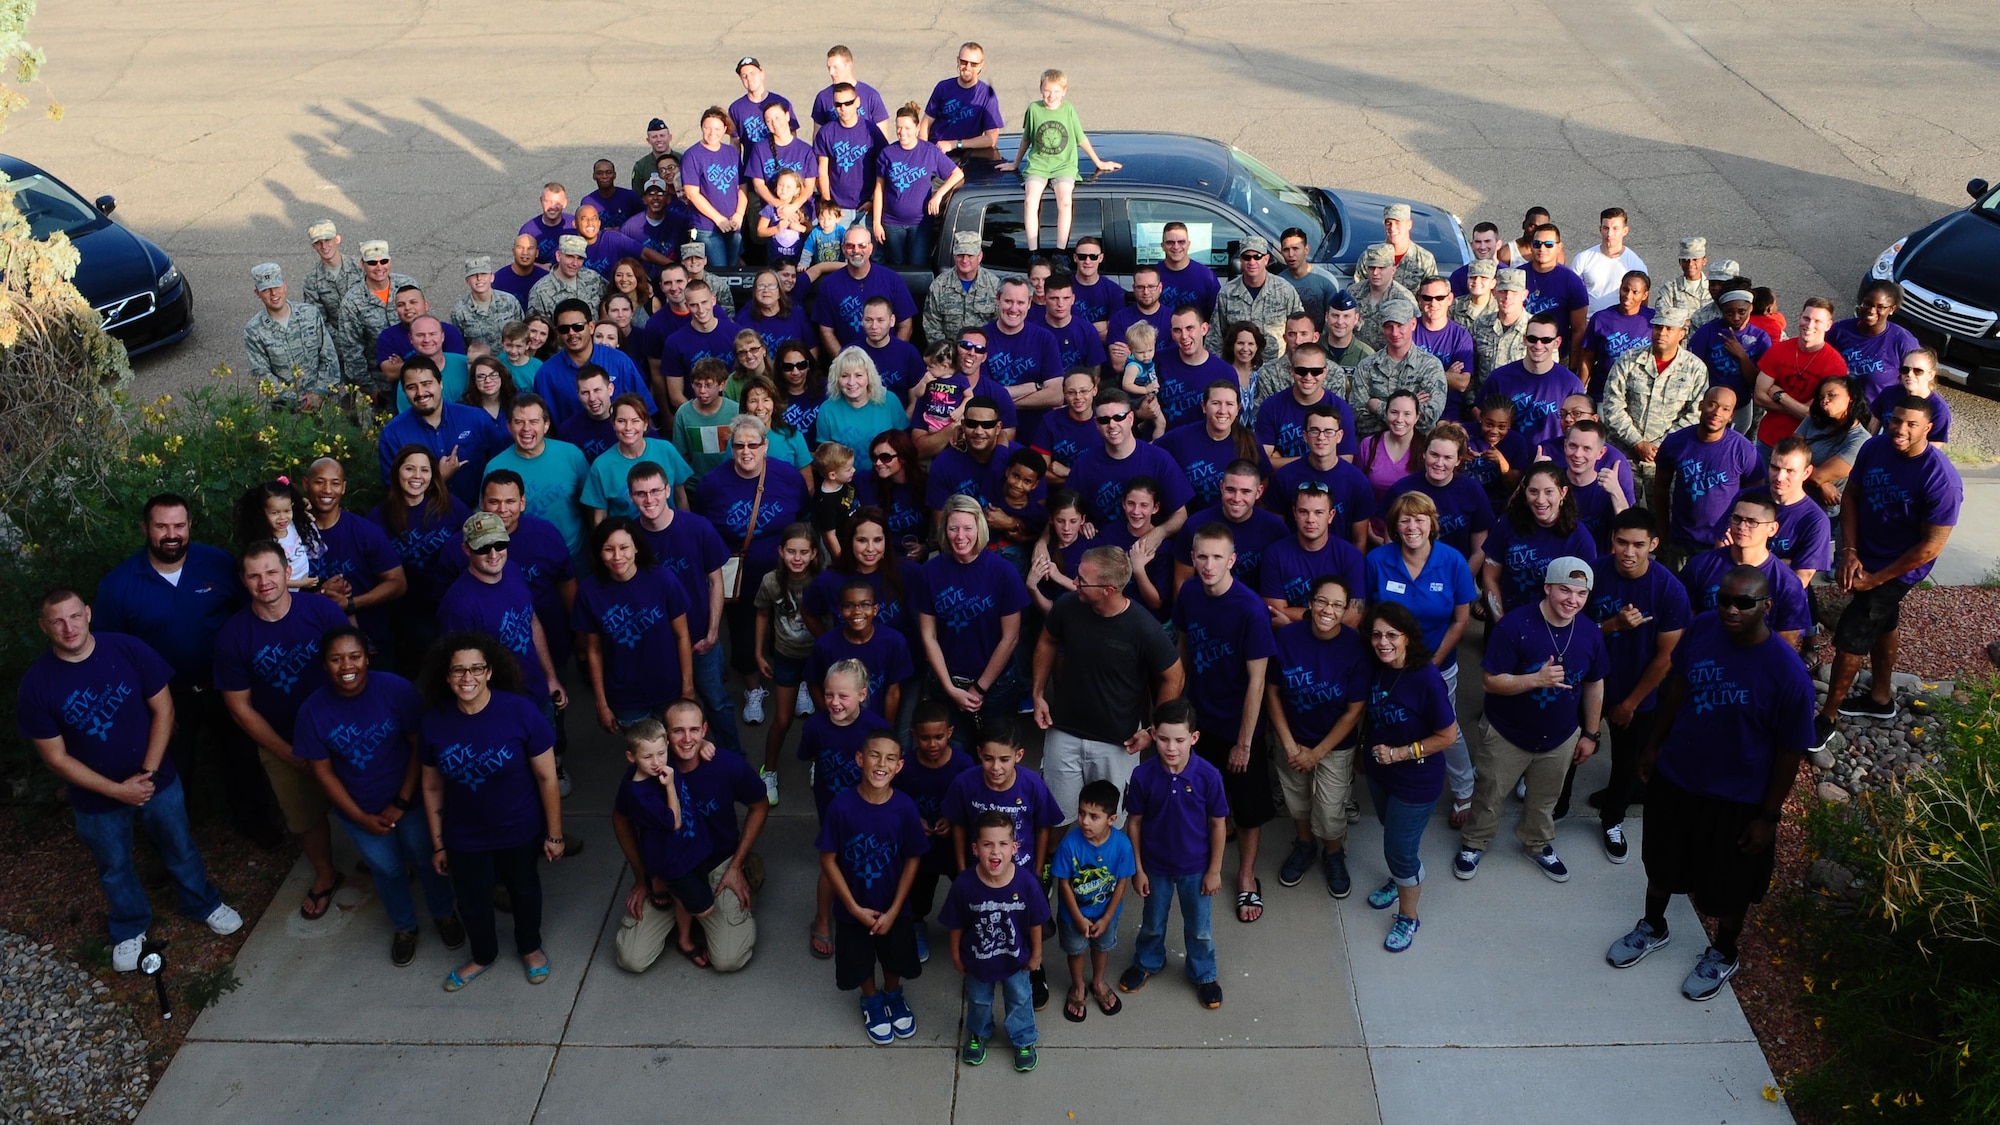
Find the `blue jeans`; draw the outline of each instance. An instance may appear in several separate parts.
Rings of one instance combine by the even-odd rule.
[[[997,982],[987,982],[970,975],[965,978],[965,993],[967,1000],[966,1028],[968,1035],[988,1041],[993,1025],[993,1009],[996,990],[1003,995],[1005,1007],[1004,1021],[1008,1040],[1015,1047],[1032,1045],[1038,1041],[1029,970],[1024,968]]]
[[[1393,881],[1401,888],[1421,885],[1425,872],[1420,856],[1420,844],[1437,802],[1410,802],[1392,794],[1371,775],[1368,782],[1371,799],[1382,821],[1384,857]]]
[[[929,223],[920,223],[915,226],[906,227],[889,224],[884,224],[885,243],[884,247],[888,263],[892,265],[930,268],[934,244]]]
[[[1015,734],[1018,706],[1022,690],[1021,682],[1010,661],[1009,665],[991,685],[991,690],[985,693],[980,711],[976,715],[965,712],[951,704],[934,674],[927,674],[928,697],[945,700],[950,708],[953,731],[951,742],[955,749],[970,755],[984,739],[1012,740]]]
[[[1187,977],[1195,985],[1217,980],[1217,964],[1211,924],[1213,898],[1199,893],[1203,875],[1197,873],[1183,876],[1150,876],[1151,894],[1143,897],[1142,921],[1135,947],[1135,965],[1149,974],[1159,973],[1164,967],[1166,959],[1165,935],[1169,912],[1175,897],[1179,898],[1183,916],[1183,932],[1187,955]]]
[[[736,265],[742,237],[740,231],[726,233],[716,230],[700,230],[692,232],[707,250],[709,267],[730,268]]]
[[[450,917],[455,911],[455,897],[449,878],[438,874],[430,861],[432,847],[427,818],[420,810],[404,814],[390,833],[378,837],[336,814],[334,818],[367,863],[378,895],[395,931],[413,931],[419,928],[408,876],[414,870],[422,886],[429,913],[436,921]]]
[[[144,806],[126,806],[103,812],[75,812],[76,832],[92,853],[107,902],[110,937],[113,945],[145,934],[153,920],[150,904],[133,862],[133,828],[135,821],[142,825],[162,855],[177,892],[183,915],[202,921],[222,903],[220,893],[209,880],[191,832],[179,778],[159,788]]]
[[[698,653],[693,656],[693,675],[697,695],[704,709],[709,728],[709,737],[718,748],[741,755],[742,750],[734,700],[725,687],[725,661],[722,642],[718,637],[718,643],[705,654]]]

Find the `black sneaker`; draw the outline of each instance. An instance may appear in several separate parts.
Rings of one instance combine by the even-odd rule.
[[[1841,716],[1880,719],[1895,719],[1899,711],[1894,701],[1884,702],[1876,702],[1869,693],[1858,692],[1849,696],[1839,705],[1838,712]]]
[[[566,834],[564,838],[564,846],[563,857],[568,858],[574,858],[583,854],[586,846],[585,840],[580,835]]]
[[[392,963],[397,967],[406,967],[413,962],[419,938],[419,932],[415,930],[397,931],[393,934],[391,952]]]
[[[1622,864],[1628,861],[1629,848],[1621,824],[1605,827],[1602,833],[1603,847],[1607,857],[1613,864]]]
[[[1815,744],[1808,749],[1816,752],[1825,749],[1836,731],[1834,721],[1822,715],[1815,714],[1813,721]]]
[[[1279,879],[1281,885],[1287,887],[1297,886],[1320,855],[1320,846],[1317,840],[1294,840],[1288,857],[1281,868]]]
[[[1036,1011],[1044,1009],[1050,1001],[1050,989],[1047,982],[1045,970],[1038,969],[1031,971],[1030,976],[1033,1006]]]
[[[1588,795],[1587,800],[1588,806],[1594,810],[1602,810],[1607,789],[1600,789]]]
[[[455,914],[435,921],[436,927],[442,943],[447,950],[456,950],[462,947],[466,939],[465,931],[461,920]]]
[[[1323,855],[1322,862],[1328,894],[1335,899],[1344,899],[1351,893],[1351,879],[1345,858],[1344,852],[1330,852]]]

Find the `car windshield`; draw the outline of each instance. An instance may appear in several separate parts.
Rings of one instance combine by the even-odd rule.
[[[1325,233],[1310,194],[1242,150],[1232,147],[1231,152],[1238,174],[1233,177],[1227,193],[1227,200],[1275,233],[1294,227],[1304,230],[1312,247],[1317,248],[1323,245]]]
[[[36,174],[7,182],[6,188],[13,193],[15,206],[25,215],[35,239],[45,239],[57,232],[72,233],[102,218],[96,208],[75,195],[62,185],[41,174]]]

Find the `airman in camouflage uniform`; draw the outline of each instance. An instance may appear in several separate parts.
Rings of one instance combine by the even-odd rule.
[[[727,280],[706,274],[707,246],[697,239],[682,244],[679,248],[678,260],[688,274],[689,282],[700,280],[709,284],[717,303],[717,315],[725,319],[734,319],[736,312],[732,287]]]
[[[1448,385],[1441,362],[1432,354],[1414,346],[1410,334],[1417,315],[1414,301],[1386,301],[1379,311],[1380,324],[1400,326],[1403,354],[1399,359],[1386,347],[1362,359],[1355,369],[1347,398],[1354,411],[1357,434],[1366,435],[1384,430],[1384,415],[1389,395],[1398,390],[1411,390],[1419,395],[1418,430],[1427,431],[1436,423],[1445,406]]]
[[[340,249],[341,240],[333,219],[323,219],[312,224],[307,231],[317,258],[302,285],[302,297],[318,309],[329,330],[337,333],[339,308],[346,293],[363,280],[363,268],[359,260],[345,258]]]
[[[524,314],[519,302],[510,294],[492,289],[492,279],[494,271],[491,256],[469,256],[465,261],[465,277],[469,292],[455,303],[449,313],[449,322],[459,328],[466,341],[485,343],[496,356],[501,353],[501,333],[507,323],[523,319]]]
[[[364,277],[344,294],[335,323],[335,337],[345,381],[373,390],[377,389],[374,375],[376,342],[381,332],[396,321],[394,294],[403,287],[417,284],[412,277],[392,272],[388,242],[377,239],[363,242],[360,248]],[[376,295],[386,291],[386,299]]]
[[[252,285],[264,307],[247,322],[243,331],[247,373],[256,380],[271,379],[280,389],[280,400],[295,403],[303,396],[324,396],[340,383],[341,371],[331,332],[315,305],[289,301],[280,266],[267,262],[251,269]]]
[[[1682,308],[1691,313],[1712,299],[1706,277],[1707,251],[1706,238],[1694,237],[1681,240],[1678,264],[1682,272],[1671,278],[1655,278],[1649,301],[1655,309]],[[1691,279],[1685,276],[1691,267],[1695,276]]]
[[[1384,211],[1385,245],[1390,249],[1390,262],[1395,268],[1393,280],[1413,293],[1426,277],[1439,275],[1435,257],[1430,251],[1410,240],[1409,234],[1412,224],[1411,210],[1407,204],[1390,204]],[[1352,280],[1357,286],[1367,283],[1365,265],[1357,264]]]
[[[922,319],[924,338],[931,345],[953,337],[967,327],[987,324],[996,318],[999,275],[983,267],[983,252],[979,233],[971,231],[960,231],[953,235],[953,269],[937,275],[927,292]],[[967,269],[974,271],[969,290],[962,284],[961,271]]]
[[[1631,457],[1636,504],[1649,507],[1655,475],[1655,460],[1660,442],[1669,434],[1699,421],[1699,403],[1708,385],[1707,367],[1680,344],[1686,335],[1687,311],[1681,308],[1659,309],[1652,319],[1654,343],[1649,347],[1631,349],[1613,363],[1606,377],[1600,417],[1615,442]],[[1669,357],[1666,368],[1660,369],[1658,360]]]
[[[1476,260],[1468,264],[1466,282],[1468,293],[1453,300],[1448,314],[1449,319],[1473,331],[1479,321],[1491,318],[1497,314],[1497,303],[1491,295],[1497,276],[1497,263],[1490,260]]]
[[[1529,318],[1525,308],[1525,272],[1518,269],[1497,269],[1493,297],[1495,309],[1493,314],[1475,322],[1471,328],[1475,347],[1475,363],[1474,378],[1468,389],[1468,397],[1475,405],[1482,395],[1486,379],[1495,368],[1523,359],[1525,355],[1525,333]],[[1502,318],[1509,311],[1516,317],[1511,324],[1503,323]]]
[[[564,235],[559,239],[555,267],[534,284],[529,293],[528,311],[553,318],[556,305],[565,299],[581,299],[595,311],[608,285],[602,275],[583,266],[583,257],[588,245],[579,235]]]
[[[1286,347],[1283,335],[1287,317],[1304,309],[1297,291],[1289,281],[1268,271],[1271,249],[1268,240],[1258,234],[1244,239],[1239,250],[1239,276],[1223,283],[1217,296],[1206,344],[1210,352],[1230,359],[1223,342],[1223,332],[1232,323],[1245,322],[1256,326],[1263,333],[1267,358],[1285,355]],[[1253,282],[1260,286],[1253,295],[1250,287]]]
[[[1368,276],[1353,291],[1361,318],[1356,330],[1357,337],[1370,346],[1379,350],[1383,342],[1379,328],[1381,307],[1390,301],[1401,300],[1415,306],[1414,292],[1394,279],[1395,266],[1393,252],[1386,244],[1378,243],[1368,247],[1360,261],[1360,271]]]
[[[1732,259],[1725,259],[1708,267],[1704,272],[1704,291],[1701,301],[1691,310],[1687,327],[1690,335],[1701,326],[1722,316],[1716,296],[1717,290],[1731,287],[1720,283],[1739,282],[1739,287],[1747,290],[1750,286],[1750,280],[1741,276],[1741,264]]]

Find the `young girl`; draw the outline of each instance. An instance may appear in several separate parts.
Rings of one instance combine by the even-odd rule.
[[[1164,624],[1169,620],[1171,608],[1173,560],[1170,552],[1146,545],[1143,541],[1153,527],[1160,502],[1160,487],[1152,478],[1141,475],[1129,480],[1121,505],[1124,521],[1119,525],[1102,529],[1092,546],[1116,546],[1127,551],[1133,576],[1127,592]]]
[[[1040,612],[1047,613],[1062,594],[1076,591],[1075,566],[1090,543],[1082,537],[1086,520],[1079,495],[1070,489],[1059,489],[1052,494],[1047,507],[1047,524],[1043,535],[1032,553],[1027,580],[1031,596]]]
[[[502,330],[502,349],[507,370],[513,381],[517,390],[531,390],[542,361],[534,355],[535,347],[531,341],[531,323],[526,320],[509,322]]]
[[[811,525],[803,522],[790,524],[782,534],[778,567],[764,576],[755,595],[754,649],[759,672],[776,687],[774,718],[766,733],[765,769],[775,772],[781,748],[795,714],[811,714],[811,697],[798,689],[815,639],[805,621],[802,608],[805,591],[820,570],[819,553]]]
[[[1029,253],[1038,250],[1041,199],[1045,189],[1053,182],[1057,204],[1056,249],[1067,249],[1072,217],[1072,194],[1078,174],[1078,151],[1089,154],[1098,172],[1115,172],[1123,166],[1118,162],[1102,160],[1085,134],[1075,107],[1065,102],[1068,81],[1062,70],[1044,70],[1040,81],[1041,101],[1030,105],[1024,113],[1021,141],[1014,160],[998,166],[1000,171],[1022,170],[1025,187],[1025,234]]]
[[[801,253],[805,238],[815,224],[817,216],[813,198],[806,194],[803,180],[798,172],[787,169],[780,173],[771,188],[780,202],[776,205],[766,205],[760,209],[757,230],[758,236],[767,242],[773,259],[797,259]]]
[[[1494,394],[1482,402],[1476,411],[1477,426],[1466,446],[1470,458],[1464,470],[1486,490],[1491,507],[1496,513],[1506,508],[1519,477],[1532,458],[1526,439],[1512,431],[1514,409],[1511,399]]]
[[[288,585],[291,589],[315,590],[320,580],[312,574],[313,562],[324,552],[317,527],[303,498],[290,484],[288,478],[280,477],[248,489],[237,502],[235,516],[239,549],[264,539],[276,540],[285,553],[289,568]]]
[[[504,425],[519,389],[506,361],[488,354],[471,360],[467,391],[461,400],[466,404],[479,407]]]
[[[1135,399],[1138,421],[1148,424],[1155,439],[1163,435],[1166,429],[1165,417],[1157,401],[1158,382],[1155,365],[1157,330],[1153,325],[1144,321],[1137,321],[1127,328],[1124,339],[1129,353],[1122,372],[1121,386]]]

